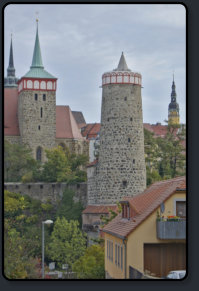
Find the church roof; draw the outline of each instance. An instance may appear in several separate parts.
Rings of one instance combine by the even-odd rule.
[[[75,119],[71,111],[69,106],[56,106],[56,138],[62,138],[83,139]]]
[[[7,70],[7,77],[4,78],[4,87],[8,87],[7,88],[11,87],[11,88],[19,86],[17,84],[17,82],[18,80],[15,75],[14,61],[13,54],[12,37],[11,38],[10,49],[9,60],[9,64]]]
[[[45,70],[44,69],[43,63],[42,60],[41,52],[39,39],[38,28],[38,22],[37,20],[37,25],[35,43],[33,55],[32,64],[29,71],[24,75],[24,77],[35,78],[41,78],[52,79],[56,79],[56,78]]]
[[[86,122],[84,118],[83,113],[79,111],[72,111],[72,113],[77,123],[78,127],[78,128],[82,128],[82,127],[86,126]]]
[[[18,136],[20,135],[19,131],[18,120],[17,112],[18,106],[18,92],[17,88],[4,88],[4,134],[7,136]]]

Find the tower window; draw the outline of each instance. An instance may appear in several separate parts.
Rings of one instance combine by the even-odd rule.
[[[127,186],[127,181],[125,180],[122,182],[123,188],[126,188]]]
[[[40,112],[40,116],[42,119],[43,115],[43,108],[41,106]]]
[[[38,127],[38,130],[40,130],[40,124]]]
[[[135,164],[135,159],[133,159],[133,164]]]
[[[124,101],[127,101],[127,97],[124,97]]]
[[[130,118],[130,122],[131,121],[134,119]]]
[[[109,121],[109,118],[106,120]]]
[[[43,94],[43,101],[46,101],[46,94]]]
[[[42,157],[42,151],[41,147],[38,147],[36,153],[36,160],[41,161]]]
[[[131,140],[132,139],[128,138],[128,142],[131,142]]]
[[[35,101],[39,100],[38,99],[38,94],[35,94]]]

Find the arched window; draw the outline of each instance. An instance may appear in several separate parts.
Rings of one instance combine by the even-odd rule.
[[[38,147],[36,151],[36,160],[41,161],[42,159],[42,148],[40,147]]]

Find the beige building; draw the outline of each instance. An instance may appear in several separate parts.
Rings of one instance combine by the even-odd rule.
[[[179,177],[173,179],[157,182],[148,188],[142,193],[133,198],[129,197],[123,198],[121,202],[122,206],[122,212],[106,226],[102,230],[105,241],[105,264],[106,278],[125,279],[159,278],[166,276],[172,270],[186,270],[186,182],[185,177]]]

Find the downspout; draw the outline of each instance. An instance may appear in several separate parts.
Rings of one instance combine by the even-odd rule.
[[[127,239],[123,239],[124,251],[124,277],[126,280],[126,260],[127,262],[126,258],[127,250],[126,249],[126,245]]]

